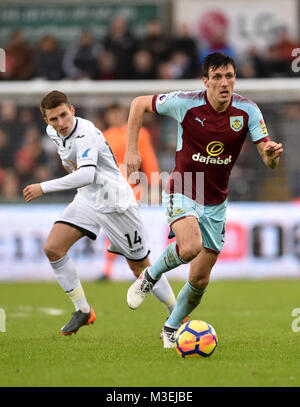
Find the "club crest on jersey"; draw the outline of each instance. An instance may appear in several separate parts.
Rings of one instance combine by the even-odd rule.
[[[230,126],[232,129],[233,130],[237,132],[241,130],[242,129],[244,124],[244,120],[243,116],[231,116],[230,119]]]

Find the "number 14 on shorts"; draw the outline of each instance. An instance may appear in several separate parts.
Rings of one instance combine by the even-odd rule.
[[[135,232],[134,230],[134,235],[132,236],[131,237],[129,233],[125,234],[126,239],[127,237],[128,244],[130,248],[133,248],[133,245],[140,244],[142,244],[142,239],[140,235],[139,236],[137,229]]]

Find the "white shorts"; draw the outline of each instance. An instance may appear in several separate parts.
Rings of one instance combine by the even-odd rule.
[[[123,212],[101,213],[82,203],[79,199],[75,199],[66,207],[54,223],[64,223],[74,227],[93,240],[96,239],[102,227],[106,236],[111,243],[107,251],[125,256],[128,260],[140,261],[146,258],[150,252],[146,244],[144,230],[142,220],[137,206],[131,206]]]

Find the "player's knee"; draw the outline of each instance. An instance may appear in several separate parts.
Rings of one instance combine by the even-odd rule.
[[[179,254],[180,258],[186,262],[188,262],[192,260],[200,253],[201,249],[201,244],[193,243],[195,244],[188,244],[181,247],[179,247]]]
[[[209,282],[210,277],[210,272],[206,272],[208,273],[204,273],[200,276],[197,276],[189,277],[190,284],[194,287],[199,290],[204,290],[207,286]]]
[[[44,247],[44,251],[50,262],[51,261],[56,261],[60,259],[65,256],[66,253],[61,249],[55,245],[52,244],[48,242],[47,241]]]

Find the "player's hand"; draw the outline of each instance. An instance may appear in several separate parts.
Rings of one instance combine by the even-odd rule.
[[[43,194],[42,188],[41,188],[40,184],[31,184],[24,188],[23,193],[24,198],[26,202],[29,202],[42,196]]]
[[[127,176],[131,183],[133,184],[137,184],[139,183],[139,179],[137,174],[140,168],[141,164],[141,159],[140,155],[138,151],[133,153],[134,152],[129,152],[127,151],[124,158],[124,163],[126,166],[127,172]]]
[[[277,143],[273,141],[269,141],[265,143],[264,147],[264,151],[268,157],[269,158],[273,160],[280,156],[283,152],[283,148],[281,143]]]

